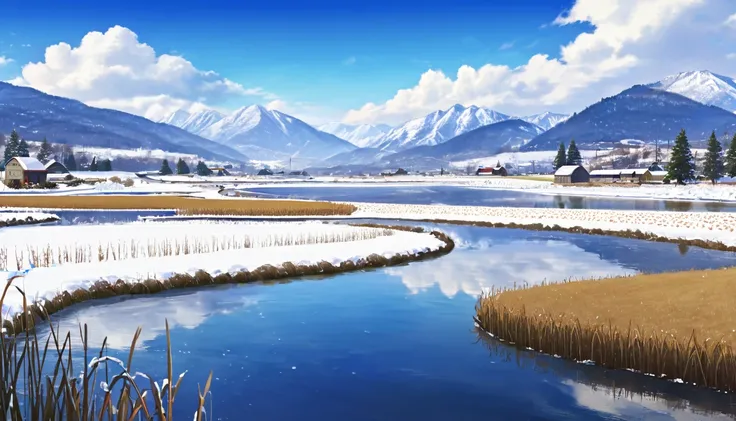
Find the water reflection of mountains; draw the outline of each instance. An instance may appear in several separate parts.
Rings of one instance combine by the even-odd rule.
[[[501,342],[476,328],[478,342],[486,346],[492,356],[509,363],[514,363],[520,368],[554,374],[562,379],[561,386],[569,389],[570,393],[577,399],[579,405],[601,412],[611,413],[629,418],[635,415],[630,412],[639,412],[643,409],[672,412],[672,419],[723,419],[736,420],[736,402],[731,395],[689,385],[679,384],[648,376],[621,370],[610,370],[600,367],[581,364],[528,350],[522,350]]]

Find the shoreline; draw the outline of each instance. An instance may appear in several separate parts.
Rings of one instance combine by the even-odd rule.
[[[609,369],[623,370],[651,377],[730,393],[736,390],[736,350],[736,334],[731,328],[736,317],[726,297],[733,296],[736,267],[719,269],[671,272],[552,283],[488,291],[479,297],[475,307],[474,321],[478,328],[490,337],[516,348],[564,359],[585,365],[594,365]]]
[[[335,274],[358,270],[391,266],[437,257],[451,252],[455,245],[452,239],[440,231],[420,232],[414,227],[392,227],[388,228],[409,235],[425,235],[433,238],[421,241],[427,244],[418,248],[410,245],[402,245],[393,251],[364,253],[350,250],[352,243],[354,250],[370,244],[370,240],[341,243],[325,243],[331,246],[337,245],[343,254],[351,257],[333,258],[312,259],[299,255],[309,252],[319,251],[320,247],[313,245],[282,247],[272,247],[267,251],[273,257],[262,259],[267,263],[247,266],[237,265],[225,270],[215,270],[211,268],[201,268],[167,272],[168,276],[159,278],[150,276],[124,280],[114,276],[84,283],[67,282],[72,286],[55,292],[47,298],[36,296],[32,299],[28,298],[28,308],[24,310],[25,296],[11,298],[10,302],[11,283],[6,284],[3,296],[4,305],[11,313],[10,318],[3,320],[3,329],[7,332],[21,333],[27,326],[32,326],[57,312],[74,304],[98,298],[108,298],[113,296],[149,294],[177,288],[194,287],[215,284],[245,283],[323,274]],[[42,277],[44,269],[52,271],[58,267],[36,268],[32,273]],[[207,255],[190,254],[182,257],[207,260]],[[13,283],[24,283],[27,276],[20,275]],[[122,259],[122,263],[132,261]]]

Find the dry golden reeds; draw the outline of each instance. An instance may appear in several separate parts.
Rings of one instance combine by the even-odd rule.
[[[707,337],[693,329],[687,330],[678,325],[679,330],[665,324],[643,326],[640,322],[647,319],[637,315],[663,311],[668,306],[658,306],[654,302],[640,301],[640,295],[629,296],[631,307],[640,307],[638,312],[626,311],[626,317],[616,312],[626,293],[622,292],[620,299],[606,301],[575,290],[579,282],[567,283],[510,290],[494,290],[481,296],[477,302],[475,320],[481,329],[513,346],[529,349],[581,362],[589,362],[611,369],[627,369],[659,377],[727,391],[736,391],[736,353],[729,342]],[[696,320],[698,315],[682,305],[674,305],[681,319],[687,319],[690,314]],[[662,304],[668,300],[667,289],[653,290]],[[546,293],[549,299],[536,302],[534,298]],[[594,282],[619,281],[613,279],[602,281],[586,281],[591,290]],[[601,294],[610,290],[611,285],[601,286]],[[620,285],[621,291],[637,287],[630,285]],[[524,296],[531,290],[535,295]],[[641,285],[637,288],[648,288]]]
[[[117,358],[106,356],[106,338],[99,353],[94,357],[89,353],[87,325],[79,326],[83,355],[83,366],[80,374],[74,364],[71,331],[62,337],[58,329],[49,323],[50,332],[45,340],[38,337],[38,333],[30,319],[34,316],[24,297],[21,335],[16,336],[0,335],[0,413],[7,421],[40,420],[132,420],[141,419],[165,421],[173,421],[173,409],[176,396],[181,386],[183,374],[175,378],[173,374],[172,348],[168,321],[166,321],[167,356],[166,360],[167,374],[160,387],[150,376],[132,371],[131,366],[135,348],[142,331],[139,327],[133,338],[127,360],[127,364]],[[204,387],[204,393],[200,393],[194,417],[199,420],[203,419],[205,400],[213,377],[211,372]],[[0,302],[0,308],[9,288],[14,287],[12,278],[6,283]],[[141,379],[146,380],[145,384],[139,384]]]
[[[30,196],[4,197],[2,203],[3,207],[28,208],[63,209],[100,209],[119,210],[142,209],[159,209],[176,210],[183,215],[223,215],[246,216],[314,216],[351,215],[357,208],[351,205],[326,202],[256,199],[203,199],[187,197],[159,195],[153,196],[126,196],[106,195],[104,196]]]
[[[196,237],[180,239],[154,239],[146,241],[138,241],[134,239],[121,240],[116,243],[98,244],[96,247],[90,244],[82,246],[78,245],[66,245],[53,247],[49,245],[42,247],[28,247],[24,250],[15,249],[11,254],[6,248],[0,248],[0,271],[8,270],[8,255],[12,254],[15,257],[15,270],[21,270],[25,262],[30,261],[35,267],[49,267],[61,264],[112,261],[149,257],[162,257],[195,254],[200,254],[231,250],[266,247],[273,247],[346,242],[368,240],[395,234],[392,229],[373,226],[375,229],[338,232],[306,232],[297,234],[287,233],[274,233],[266,235],[214,236],[208,238]]]

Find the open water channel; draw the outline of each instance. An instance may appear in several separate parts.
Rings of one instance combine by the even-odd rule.
[[[396,267],[278,283],[199,288],[136,298],[119,298],[78,305],[56,315],[62,327],[78,332],[77,323],[87,323],[95,347],[107,336],[111,355],[124,357],[136,327],[143,326],[142,349],[135,354],[135,371],[146,372],[161,380],[165,375],[165,351],[164,318],[171,323],[175,373],[189,370],[177,399],[175,418],[190,419],[195,407],[198,388],[213,370],[210,416],[216,420],[344,420],[422,419],[427,420],[695,420],[730,419],[734,409],[729,395],[656,380],[626,372],[613,372],[516,350],[475,332],[472,318],[476,298],[483,288],[521,283],[698,268],[711,268],[736,265],[734,254],[636,240],[561,233],[424,224],[445,231],[457,241],[457,250],[442,258]],[[99,213],[95,216],[62,212],[67,223],[130,220],[122,214]]]

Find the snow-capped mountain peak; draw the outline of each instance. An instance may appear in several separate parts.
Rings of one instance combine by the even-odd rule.
[[[540,127],[546,131],[550,129],[560,123],[567,120],[571,116],[567,114],[561,114],[549,112],[546,112],[538,114],[520,117],[521,120],[528,122]]]
[[[509,116],[492,110],[475,106],[466,107],[459,104],[456,104],[446,110],[439,110],[422,117],[411,120],[404,124],[391,130],[385,137],[379,146],[382,150],[397,151],[408,149],[417,146],[430,146],[442,143],[452,138],[480,127],[509,119]]]
[[[178,127],[181,127],[184,123],[191,115],[190,113],[184,110],[179,109],[158,121],[158,122],[171,125]]]
[[[706,70],[694,71],[683,72],[666,77],[660,81],[646,85],[647,87],[666,91],[684,96],[704,104],[716,106],[732,112],[736,112],[736,80],[733,78],[716,74]]]
[[[381,143],[384,136],[391,130],[390,126],[381,124],[377,125],[364,124],[360,125],[350,125],[336,122],[322,125],[316,129],[331,134],[348,141],[358,147],[374,147]]]
[[[203,137],[231,147],[241,152],[247,150],[250,158],[260,160],[285,159],[299,157],[304,160],[301,164],[306,164],[308,160],[323,159],[332,155],[353,150],[355,146],[333,135],[319,131],[300,120],[275,110],[270,110],[260,105],[249,105],[237,109],[226,115],[214,110],[205,110],[193,113],[183,111],[175,113],[163,120]]]

